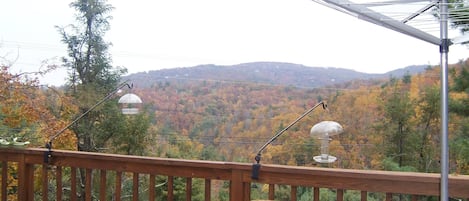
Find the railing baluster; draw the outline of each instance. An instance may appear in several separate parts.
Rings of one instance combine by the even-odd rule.
[[[344,191],[343,189],[337,189],[337,196],[336,200],[339,201],[343,201],[343,197]]]
[[[367,201],[367,191],[361,191],[361,201]]]
[[[122,172],[118,171],[116,171],[116,178],[115,195],[115,200],[117,201],[121,201],[121,196],[122,180]]]
[[[42,175],[41,179],[42,189],[42,199],[43,201],[47,201],[49,200],[48,197],[48,168],[47,164],[43,164],[42,167]]]
[[[314,197],[314,201],[319,201],[319,195],[320,197],[319,193],[320,195],[319,191],[320,192],[318,187],[313,187]]]
[[[100,173],[100,200],[107,200],[106,197],[106,177],[107,173],[106,170],[101,170]]]
[[[27,167],[27,177],[25,178],[30,178],[32,179],[27,179],[28,185],[27,183],[28,189],[27,187],[28,191],[27,191],[30,195],[29,197],[28,195],[28,200],[33,201],[34,199],[34,181],[35,175],[34,177],[35,169],[35,165],[33,164],[28,164]]]
[[[138,201],[139,193],[138,191],[139,187],[139,174],[134,172],[133,175],[133,188],[132,186],[133,192],[133,197],[132,195],[133,201]]]
[[[211,180],[209,179],[205,179],[205,201],[210,201],[211,199]]]
[[[3,201],[7,201],[7,189],[8,169],[8,162],[6,161],[2,161],[2,174],[1,191],[2,194],[1,199]]]
[[[269,200],[274,200],[275,198],[275,184],[269,184],[269,188],[268,197]]]
[[[174,198],[173,193],[173,186],[174,180],[173,176],[168,176],[168,181],[167,186],[168,184],[167,190],[168,188],[167,192],[168,190],[167,200],[169,201],[173,201]]]
[[[386,201],[392,201],[392,193],[386,193]]]
[[[34,189],[33,182],[34,175],[33,173],[34,169],[34,165],[25,163],[25,156],[21,155],[19,162],[17,163],[18,167],[18,191],[23,193],[19,193],[17,197],[18,197],[18,200],[25,201],[33,200]]]
[[[18,167],[17,169],[18,171],[18,176],[17,180],[18,184],[18,191],[21,192],[29,192],[26,186],[27,185],[26,174],[27,165],[24,162],[24,160],[17,163]],[[19,201],[20,200],[28,200],[28,197],[27,197],[29,193],[25,193],[23,194],[21,193],[17,195]]]
[[[17,163],[18,167],[17,168],[18,173],[17,174],[17,187],[19,192],[24,192],[28,192],[26,187],[27,183],[25,178],[26,176],[26,163],[25,165],[24,161],[21,161]],[[28,200],[28,197],[27,197],[29,193],[24,193],[22,196],[22,193],[21,193],[17,195],[17,199],[22,201],[25,200],[25,201]]]
[[[187,201],[191,201],[192,195],[192,178],[190,177],[186,177],[186,199]]]
[[[244,189],[243,193],[244,201],[250,201],[251,199],[251,183],[244,183],[243,186],[243,191]]]
[[[56,187],[57,185],[56,194],[56,199],[58,200],[62,200],[63,191],[62,188],[63,190],[62,177],[62,168],[61,166],[57,166],[56,169]]]
[[[291,186],[291,194],[290,198],[291,196],[291,201],[296,201],[297,199],[297,186]]]
[[[71,201],[76,201],[77,199],[77,168],[75,167],[71,167],[71,188],[70,197]]]
[[[92,169],[86,169],[85,178],[85,200],[87,201],[91,201],[92,197],[92,186],[91,188],[92,182]]]
[[[238,170],[232,170],[231,173],[231,177],[229,191],[230,200],[232,201],[234,200],[238,201],[242,201],[246,200],[244,198],[243,191],[245,183],[243,183],[243,175],[242,171]]]
[[[34,199],[34,171],[35,165],[33,164],[27,164],[26,170],[27,188],[29,190],[25,191],[29,193],[28,199],[27,200],[33,201]],[[32,179],[27,179],[30,178]]]
[[[149,184],[150,182],[149,187],[149,199],[150,201],[154,201],[155,199],[155,183],[156,185],[155,179],[155,175],[151,174],[150,173]]]

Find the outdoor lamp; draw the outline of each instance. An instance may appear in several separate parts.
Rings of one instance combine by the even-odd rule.
[[[136,106],[142,104],[142,99],[141,101],[140,97],[132,93],[130,93],[123,95],[118,101],[119,105],[120,103],[122,107],[122,113],[128,115],[138,114],[139,112],[139,108]]]
[[[260,163],[262,151],[270,144],[276,140],[277,138],[303,118],[307,115],[313,111],[318,107],[322,105],[323,110],[327,110],[327,104],[322,101],[321,101],[305,112],[295,120],[292,122],[286,127],[280,131],[276,134],[269,140],[259,149],[255,158],[256,164],[255,162],[252,166],[252,173],[251,178],[256,180],[259,179],[259,172],[261,167]]]
[[[338,123],[334,121],[323,121],[321,122],[316,124],[311,128],[310,135],[313,137],[315,137],[321,141],[321,145],[320,150],[321,154],[318,156],[314,156],[313,158],[316,162],[321,163],[331,163],[336,161],[337,159],[336,157],[329,155],[329,146],[330,136],[338,135],[339,134],[343,132],[343,127]]]
[[[132,90],[134,84],[128,84],[127,81],[122,83],[116,88],[90,108],[79,116],[66,126],[60,130],[54,135],[49,138],[49,142],[46,143],[46,147],[49,151],[44,152],[44,162],[48,164],[52,155],[52,142],[65,131],[81,119],[98,106],[102,104],[108,100],[114,95],[120,92],[121,88],[127,87]],[[134,108],[133,104],[141,104],[142,102],[140,98],[136,94],[129,93],[120,98],[118,102],[125,105],[121,111],[125,114],[134,114],[138,113],[138,108]]]

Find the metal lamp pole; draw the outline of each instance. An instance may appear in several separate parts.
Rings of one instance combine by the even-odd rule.
[[[448,180],[449,168],[448,127],[448,57],[449,47],[451,42],[448,38],[448,0],[442,0],[440,3],[440,37],[441,41],[440,48],[441,84],[441,146],[441,155],[440,160],[441,170],[440,193],[440,201],[448,201]]]

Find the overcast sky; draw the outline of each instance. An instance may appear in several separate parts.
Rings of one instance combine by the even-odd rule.
[[[249,62],[266,61],[287,62],[317,67],[334,67],[345,68],[368,73],[382,73],[411,65],[422,64],[438,65],[440,60],[439,47],[399,33],[360,20],[309,0],[129,0],[109,0],[115,8],[111,13],[111,29],[106,35],[106,40],[112,43],[110,50],[114,66],[124,66],[132,73],[167,68],[195,66],[201,64],[229,65]],[[12,71],[17,72],[37,71],[44,60],[60,62],[58,58],[66,55],[65,47],[55,26],[63,26],[73,23],[75,11],[68,6],[71,1],[61,0],[12,0],[0,2],[0,56],[13,63]],[[449,62],[454,63],[469,56],[469,51],[466,46],[456,45],[450,47]],[[64,72],[56,72],[41,79],[44,84],[60,84],[65,80]]]

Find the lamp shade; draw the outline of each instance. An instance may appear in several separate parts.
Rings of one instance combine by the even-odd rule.
[[[123,104],[137,104],[142,103],[142,101],[139,96],[136,95],[132,93],[130,93],[123,95],[118,101],[118,103]]]
[[[310,131],[311,136],[321,137],[325,135],[326,133],[328,136],[332,136],[337,135],[343,132],[343,127],[338,123],[334,121],[322,121],[322,122],[315,124],[311,129],[311,133]]]
[[[138,107],[135,107],[138,105],[142,103],[142,101],[139,96],[136,95],[132,93],[130,93],[123,95],[118,101],[118,103],[122,105],[122,113],[131,115],[132,114],[137,114],[139,111]]]

